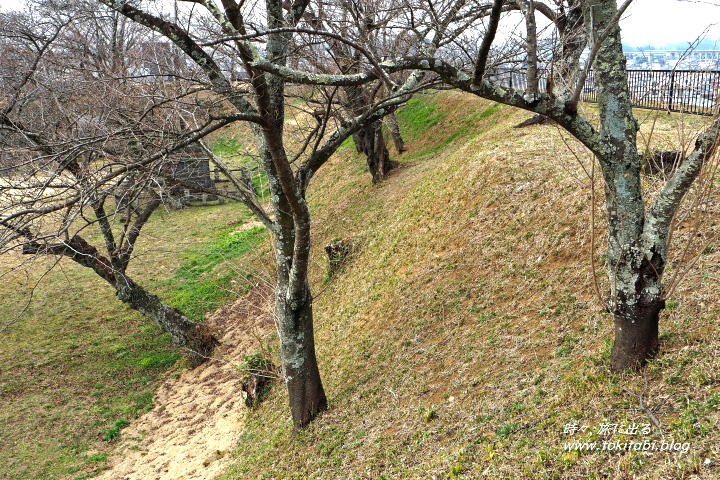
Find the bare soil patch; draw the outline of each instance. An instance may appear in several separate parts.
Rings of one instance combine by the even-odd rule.
[[[196,368],[169,375],[157,391],[154,398],[155,407],[122,431],[123,442],[109,462],[110,468],[97,478],[105,480],[180,480],[209,479],[221,474],[232,460],[231,454],[237,443],[237,434],[243,424],[247,410],[241,388],[243,372],[238,368],[244,355],[258,350],[257,340],[262,333],[273,328],[269,285],[256,287],[236,302],[226,305],[212,314],[206,321],[223,344],[214,353],[215,358]]]

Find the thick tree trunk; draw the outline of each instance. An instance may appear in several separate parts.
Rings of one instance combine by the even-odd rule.
[[[615,337],[611,359],[611,369],[616,372],[621,372],[629,368],[635,370],[640,368],[658,352],[658,328],[659,312],[666,306],[662,294],[662,287],[660,277],[664,269],[665,261],[662,255],[655,252],[653,247],[645,248],[634,245],[625,249],[615,265],[615,270],[610,278],[611,282],[611,296],[608,306],[614,317]]]
[[[214,349],[219,343],[206,327],[189,319],[178,310],[162,303],[158,297],[150,293],[127,277],[118,275],[116,286],[119,299],[135,310],[149,317],[163,331],[170,334],[172,341],[176,344],[187,348],[190,352],[190,358],[193,365],[199,365],[210,357]]]
[[[617,311],[614,315],[615,338],[611,358],[611,369],[616,372],[621,372],[629,368],[635,370],[641,367],[658,352],[658,327],[659,313],[664,307],[664,301],[656,299],[647,299],[644,301],[640,301],[636,306],[621,313]]]
[[[395,163],[391,161],[387,147],[382,132],[382,123],[379,121],[364,127],[353,136],[358,152],[366,155],[367,159],[367,163],[374,183],[381,182],[394,167]]]
[[[658,351],[658,315],[664,306],[661,279],[666,260],[664,232],[654,232],[651,225],[647,225],[640,173],[641,162],[637,150],[637,122],[633,116],[625,69],[626,59],[622,51],[619,26],[615,23],[616,1],[603,2],[582,2],[584,18],[594,20],[586,25],[588,38],[600,42],[594,67],[600,116],[600,132],[604,137],[604,148],[596,152],[604,178],[608,229],[607,271],[610,284],[608,310],[614,314],[615,340],[611,360],[611,370],[622,371],[627,368],[638,369]]]
[[[278,277],[275,292],[276,325],[280,341],[280,355],[283,373],[288,391],[289,402],[295,431],[307,425],[320,412],[327,408],[327,400],[322,384],[317,362],[314,341],[312,300],[307,273],[307,263],[301,262],[310,249],[310,222],[309,213],[305,208],[295,216],[290,214],[290,207],[281,190],[279,195],[273,195],[276,227],[274,233]],[[275,178],[268,176],[271,190],[280,190]]]
[[[386,117],[387,124],[391,134],[395,146],[398,154],[405,152],[407,150],[404,144],[403,139],[401,135],[399,123],[395,114],[390,112]]]
[[[312,298],[306,281],[305,296],[305,303],[294,308],[286,301],[287,295],[286,290],[280,286],[276,293],[276,298],[278,321],[281,342],[280,349],[283,371],[288,391],[291,412],[295,431],[305,426],[320,412],[327,409],[327,400],[322,384],[317,363],[314,345]]]

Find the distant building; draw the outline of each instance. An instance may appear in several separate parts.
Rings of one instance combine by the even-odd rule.
[[[648,49],[635,49],[624,51],[627,61],[627,70],[720,70],[720,50],[670,50]],[[585,51],[581,57],[582,62],[586,61],[589,51]]]

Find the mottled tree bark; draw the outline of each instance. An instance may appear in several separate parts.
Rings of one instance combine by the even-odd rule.
[[[297,220],[287,213],[291,208],[281,195],[274,198],[276,217],[275,241],[278,277],[275,292],[276,322],[280,340],[280,354],[283,372],[288,392],[291,413],[295,430],[304,427],[320,412],[327,408],[327,400],[321,380],[314,347],[314,339],[312,297],[307,276],[307,270],[301,271],[293,267],[293,258],[297,255],[298,240],[309,248],[309,213],[301,224],[306,224],[308,228],[297,229]],[[294,282],[301,282],[301,292],[292,292]]]
[[[293,305],[286,301],[284,292],[280,291],[276,298],[277,304],[278,326],[281,338],[280,352],[285,380],[290,400],[290,408],[295,430],[304,427],[320,412],[327,409],[327,400],[321,380],[315,353],[312,302],[309,286],[305,286],[305,300],[300,305]]]
[[[538,56],[537,51],[538,47],[537,36],[537,31],[535,15],[535,7],[534,0],[515,0],[520,5],[526,21],[526,30],[527,34],[525,39],[527,56],[526,58],[527,68],[527,85],[526,94],[535,96],[538,92],[539,81],[538,74]]]
[[[118,298],[132,308],[148,317],[164,332],[168,333],[174,343],[189,350],[189,357],[193,365],[198,365],[204,362],[211,356],[214,349],[219,343],[207,328],[189,319],[180,311],[165,304],[155,295],[150,293],[130,279],[125,275],[119,275],[116,284]]]
[[[372,176],[373,183],[377,183],[386,177],[391,170],[395,167],[395,163],[391,159],[382,132],[382,123],[378,121],[364,127],[353,136],[358,153],[366,155],[368,167]]]
[[[611,23],[616,12],[615,1],[592,6],[586,1],[584,18],[593,18],[593,24],[587,26],[590,39],[596,39],[609,28],[610,32],[600,49],[594,66],[596,76],[600,117],[600,134],[604,136],[607,148],[599,160],[605,181],[608,234],[607,270],[611,288],[608,309],[614,315],[615,335],[611,366],[614,371],[620,371],[628,367],[638,368],[657,351],[657,317],[663,306],[659,278],[664,268],[665,261],[661,256],[653,253],[642,237],[645,220],[645,209],[640,178],[641,163],[636,146],[637,123],[632,114],[619,27]]]
[[[625,246],[619,258],[613,260],[609,272],[611,287],[611,296],[608,302],[608,308],[613,315],[615,338],[611,358],[611,369],[618,372],[628,368],[637,369],[658,352],[658,335],[659,313],[665,307],[660,280],[660,276],[664,269],[665,262],[661,255],[641,247],[636,241],[633,245]]]
[[[396,113],[390,113],[386,118],[388,128],[391,134],[395,147],[398,154],[405,152],[407,149],[405,146],[404,141],[401,134],[399,123],[395,114]]]
[[[556,20],[561,42],[558,52],[555,52],[555,57],[552,67],[552,74],[549,80],[548,89],[558,98],[566,101],[571,98],[578,78],[580,66],[579,59],[587,44],[587,31],[584,26],[581,0],[570,0],[567,12]]]

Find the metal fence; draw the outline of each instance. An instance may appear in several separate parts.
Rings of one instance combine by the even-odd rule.
[[[503,86],[509,87],[521,91],[527,89],[527,74],[523,71],[507,70],[490,74],[489,79],[494,83],[498,83]],[[538,77],[538,89],[541,91],[545,91],[547,86],[547,71],[540,71]]]
[[[717,112],[718,102],[718,95],[720,91],[720,71],[664,70],[628,70],[628,85],[633,105],[639,108],[655,109],[703,115],[711,115]],[[596,84],[592,70],[588,76],[583,91],[583,100],[596,103]]]
[[[632,102],[635,107],[703,115],[712,115],[718,111],[720,91],[720,70],[706,71],[684,70],[628,70],[628,84]],[[527,78],[524,72],[512,72],[507,71],[494,76],[493,80],[498,81],[503,85],[523,91],[527,86]],[[594,72],[590,71],[584,86],[582,100],[589,102],[597,102],[597,96]],[[542,76],[539,81],[539,87],[541,91],[545,89],[546,81]]]

